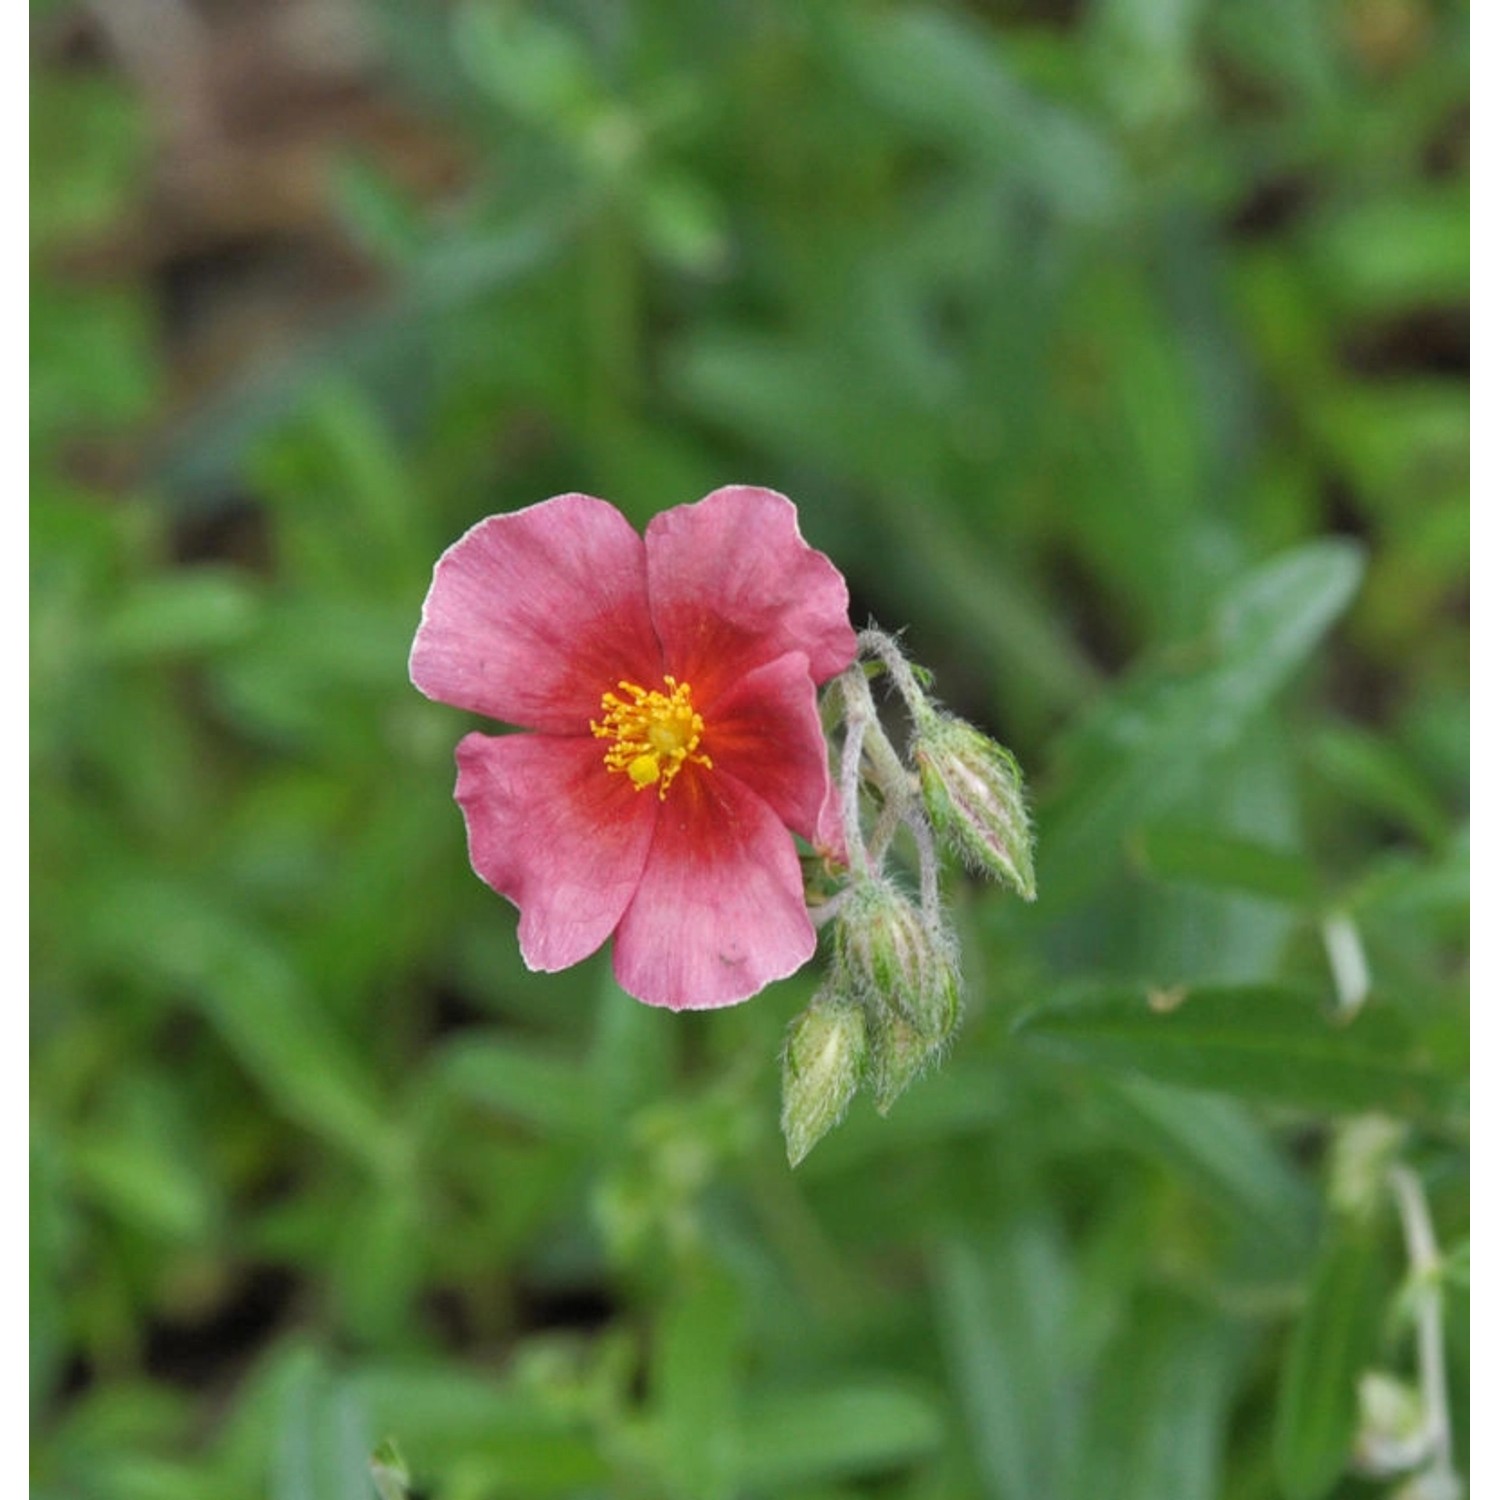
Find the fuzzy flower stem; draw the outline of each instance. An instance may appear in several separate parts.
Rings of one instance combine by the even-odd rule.
[[[892,745],[877,718],[872,718],[864,750],[870,762],[873,779],[888,799],[904,806],[916,795],[919,785],[914,773],[910,771]]]
[[[877,657],[888,671],[904,700],[909,713],[915,721],[928,709],[927,700],[904,656],[891,637],[878,630],[870,629],[860,633],[857,638],[859,654]]]
[[[820,929],[836,918],[856,888],[852,885],[846,885],[822,901],[817,906],[809,908],[809,916],[815,929]]]
[[[858,874],[868,876],[870,864],[860,825],[859,808],[861,766],[867,730],[875,721],[874,706],[861,670],[856,663],[839,678],[845,709],[845,735],[840,766],[840,799],[844,833],[852,869]]]
[[[839,678],[845,709],[846,734],[841,765],[840,791],[846,838],[855,868],[863,874],[879,867],[901,821],[911,823],[919,784],[913,772],[905,765],[884,731],[863,669],[856,664]],[[858,828],[860,775],[864,770],[883,798],[882,807],[867,847]]]
[[[925,818],[914,810],[903,819],[919,851],[920,897],[924,920],[932,931],[938,931],[942,923],[939,887],[939,861],[931,828]]]
[[[1443,1352],[1440,1276],[1443,1267],[1421,1183],[1407,1166],[1393,1166],[1388,1178],[1400,1212],[1411,1269],[1418,1284],[1417,1327],[1419,1380],[1433,1454],[1432,1472],[1457,1490],[1452,1458],[1452,1443]]]
[[[901,824],[906,809],[904,799],[897,797],[886,798],[881,808],[869,841],[870,858],[876,867],[881,867],[885,855]]]
[[[857,718],[868,737],[863,743],[864,752],[869,758],[874,779],[883,789],[888,785],[904,789],[915,786],[914,778],[884,733],[864,669],[857,663],[842,674],[839,681],[844,693],[846,723],[853,723]]]

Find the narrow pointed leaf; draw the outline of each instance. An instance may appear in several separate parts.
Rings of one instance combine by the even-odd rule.
[[[1456,1114],[1464,1108],[1462,1084],[1441,1074],[1422,1054],[1397,1016],[1372,1004],[1350,1022],[1335,1022],[1316,993],[1290,986],[1248,985],[1152,991],[1141,988],[1110,989],[1050,1000],[1018,1019],[1015,1031],[1028,1042],[1068,1059],[1159,1081],[1323,1111],[1383,1110],[1421,1116]]]
[[[1379,1331],[1379,1293],[1378,1268],[1373,1237],[1362,1227],[1342,1226],[1323,1251],[1283,1368],[1275,1421],[1275,1462],[1282,1489],[1288,1500],[1318,1500],[1332,1489],[1351,1455],[1357,1411],[1357,1380],[1373,1355]]]

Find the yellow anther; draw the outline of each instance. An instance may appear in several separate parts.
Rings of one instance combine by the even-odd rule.
[[[656,755],[648,753],[636,757],[629,762],[625,769],[631,780],[637,788],[641,789],[658,781],[661,775],[659,760]]]
[[[712,768],[711,758],[697,751],[704,729],[702,717],[693,709],[690,685],[667,675],[663,679],[667,692],[647,689],[624,680],[617,685],[624,698],[611,691],[602,694],[603,721],[589,723],[594,736],[611,741],[603,759],[609,771],[626,773],[637,791],[655,785],[661,800],[687,760],[706,769]]]

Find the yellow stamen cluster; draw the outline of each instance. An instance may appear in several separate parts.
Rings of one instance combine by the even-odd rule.
[[[600,702],[604,713],[602,722],[589,722],[593,736],[612,741],[604,757],[608,770],[627,774],[637,791],[655,785],[662,800],[686,760],[707,769],[713,766],[708,755],[696,753],[704,730],[703,718],[693,710],[690,685],[667,675],[663,680],[668,692],[649,690],[625,680],[617,684],[628,699],[607,691]]]

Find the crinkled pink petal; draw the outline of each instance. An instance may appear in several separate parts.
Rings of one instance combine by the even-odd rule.
[[[660,805],[656,797],[637,793],[626,777],[607,773],[597,739],[520,733],[498,738],[471,732],[457,746],[458,780],[455,795],[467,820],[470,860],[478,875],[520,909],[519,940],[524,960],[533,970],[557,971],[580,961],[598,949],[616,927],[636,893],[651,844]]]
[[[812,957],[816,939],[804,904],[802,875],[793,840],[769,805],[730,774],[688,767],[664,800],[641,883],[616,932],[613,967],[622,988],[642,1001],[676,1010],[720,1007],[743,1001],[772,981],[793,973]]]
[[[700,750],[711,758],[714,769],[733,776],[767,802],[784,824],[812,841],[829,784],[827,752],[807,658],[798,651],[779,658],[734,681],[719,699],[706,706],[706,727]]]
[[[626,518],[608,502],[580,494],[564,494],[519,511],[481,520],[438,559],[411,655],[410,672],[413,683],[430,698],[505,722],[552,733],[587,733],[589,718],[599,712],[601,696],[623,679],[654,682],[661,674],[661,655],[647,604],[645,546]]]
[[[733,486],[718,489],[699,502],[659,513],[648,525],[645,533],[651,612],[670,673],[704,691],[710,680],[723,684],[791,651],[806,654],[814,681],[823,682],[847,666],[855,654],[855,636],[848,619],[847,585],[833,563],[801,538],[795,508],[785,496],[757,487]]]

